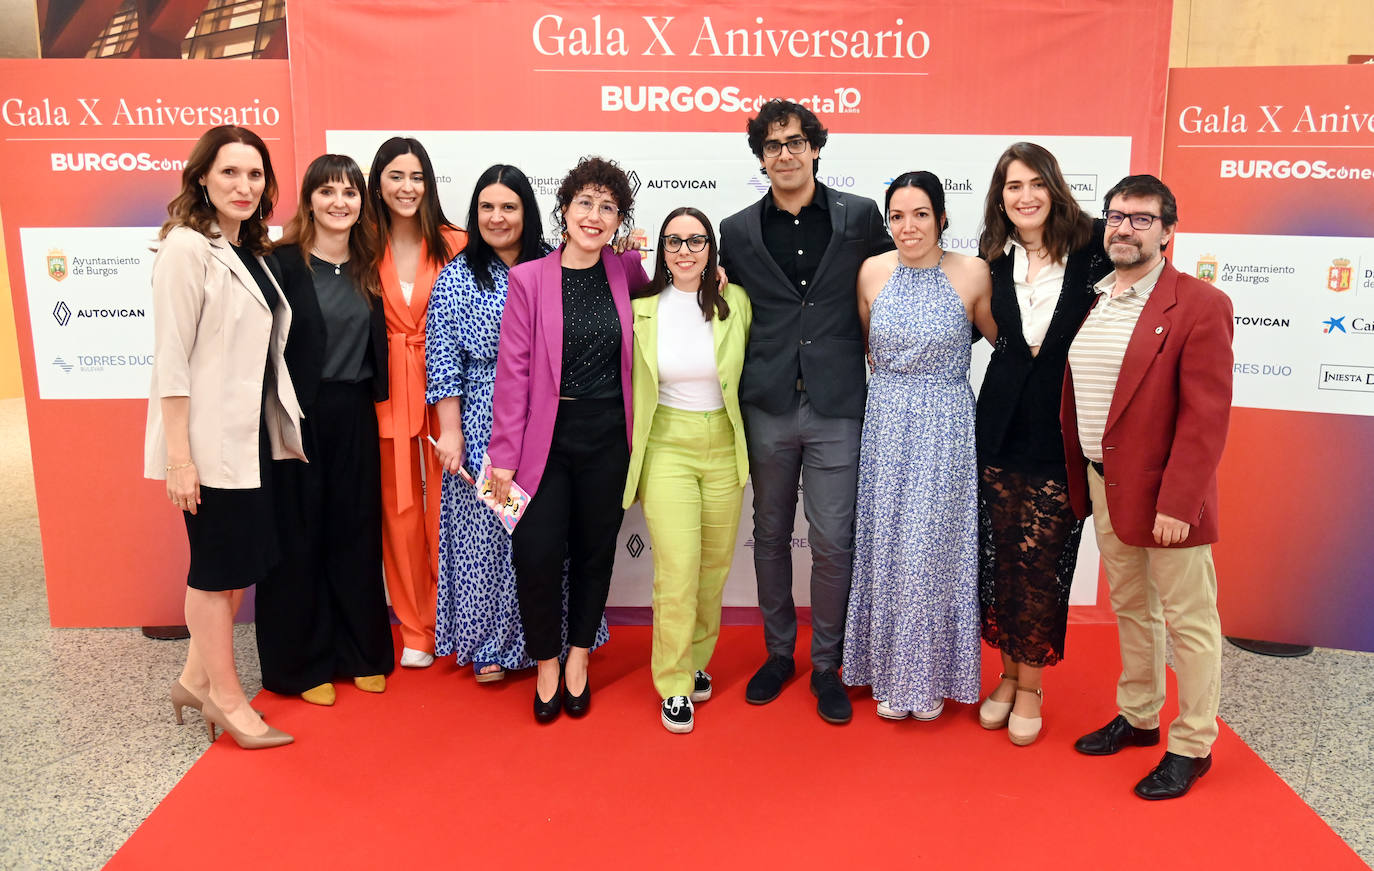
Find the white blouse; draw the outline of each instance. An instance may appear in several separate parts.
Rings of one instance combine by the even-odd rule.
[[[1013,277],[1022,323],[1023,335],[1027,345],[1033,348],[1043,343],[1058,302],[1065,274],[1065,265],[1060,262],[1052,262],[1042,266],[1032,283],[1027,281],[1030,264],[1030,255],[1018,240],[1012,239],[1006,243],[1005,252],[1011,254],[1015,248]]]

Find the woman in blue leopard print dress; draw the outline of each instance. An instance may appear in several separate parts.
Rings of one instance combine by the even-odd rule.
[[[479,683],[502,679],[506,669],[531,668],[519,614],[510,538],[493,512],[477,498],[475,490],[456,474],[461,463],[476,477],[492,432],[492,401],[500,326],[506,299],[509,267],[542,257],[551,250],[542,240],[542,226],[534,193],[526,176],[516,167],[498,164],[487,169],[478,179],[470,203],[467,226],[479,230],[470,236],[466,249],[441,272],[432,290],[426,324],[427,403],[436,404],[442,430],[437,451],[445,472],[442,479],[435,655],[455,654],[457,665],[471,664]],[[608,639],[604,618],[596,639],[596,647]]]

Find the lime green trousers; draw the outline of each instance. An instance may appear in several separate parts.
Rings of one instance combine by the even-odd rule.
[[[659,405],[655,411],[642,468],[639,493],[651,543],[654,567],[651,672],[655,687],[663,699],[692,693],[695,670],[706,670],[719,636],[723,590],[734,554],[743,491],[738,478],[733,427],[725,410],[695,413]]]

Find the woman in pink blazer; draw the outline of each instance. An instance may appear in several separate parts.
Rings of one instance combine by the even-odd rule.
[[[613,162],[594,157],[582,159],[563,181],[557,195],[556,215],[566,242],[549,256],[513,267],[502,322],[493,407],[493,430],[488,449],[496,498],[504,500],[513,479],[532,496],[512,539],[512,555],[528,652],[539,664],[533,711],[539,722],[552,721],[563,707],[572,717],[586,714],[590,699],[588,656],[604,612],[614,558],[615,540],[623,514],[615,481],[623,482],[628,468],[632,420],[631,366],[632,330],[630,294],[648,282],[638,250],[616,255],[609,246],[631,223],[633,193],[625,173]],[[561,701],[559,660],[565,624],[569,649]],[[562,568],[565,555],[569,561],[566,615],[562,599]]]

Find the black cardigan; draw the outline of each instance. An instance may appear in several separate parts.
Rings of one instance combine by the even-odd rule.
[[[1048,474],[1062,478],[1066,472],[1059,416],[1063,380],[1069,348],[1097,295],[1092,287],[1113,269],[1103,247],[1104,222],[1096,219],[1089,242],[1068,256],[1059,299],[1038,354],[1033,357],[1025,340],[1013,276],[1016,249],[990,262],[992,282],[992,311],[999,333],[977,401],[976,440],[979,462],[1018,471]]]
[[[274,270],[292,310],[292,318],[284,354],[300,406],[307,415],[313,407],[321,378],[325,351],[325,327],[309,266],[298,245],[288,245],[275,249],[267,261]],[[373,374],[370,380],[374,402],[382,402],[388,398],[388,362],[385,318],[381,298],[372,298],[370,302],[370,340],[366,358],[372,366]]]

